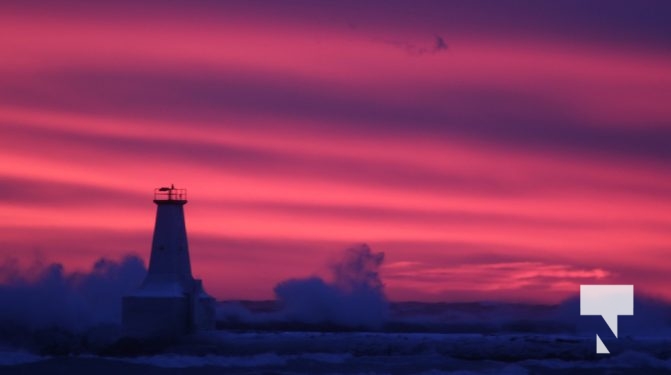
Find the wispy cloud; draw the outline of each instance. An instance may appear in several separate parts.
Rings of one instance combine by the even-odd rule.
[[[487,295],[497,295],[503,299],[541,300],[555,302],[575,294],[581,283],[587,284],[607,281],[613,277],[612,273],[599,267],[587,268],[564,264],[554,264],[539,262],[518,261],[518,262],[483,263],[475,264],[458,264],[438,267],[417,262],[392,263],[392,267],[386,267],[385,277],[391,280],[403,280],[411,284],[425,295],[434,295],[434,298],[441,296],[452,295],[464,296],[473,293],[471,298],[476,300]],[[538,295],[538,289],[547,291],[545,296]]]
[[[591,12],[576,21],[571,4],[533,5],[526,11],[498,1],[489,13],[472,4],[458,7],[442,2],[384,7],[367,2],[290,6],[271,4],[261,13],[248,4],[212,4],[210,9],[170,4],[157,9],[125,1],[65,8],[1,4],[0,47],[4,52],[0,71],[0,252],[15,248],[80,267],[101,254],[130,250],[144,255],[153,220],[151,188],[173,182],[191,191],[187,214],[197,269],[218,297],[270,297],[273,284],[299,270],[317,268],[328,254],[351,242],[368,241],[387,254],[390,298],[408,298],[427,287],[439,298],[465,297],[432,284],[459,274],[466,281],[450,280],[465,291],[510,282],[533,298],[544,298],[543,286],[564,293],[579,280],[624,277],[654,290],[669,264],[662,255],[671,242],[670,103],[667,45],[669,22],[640,15],[648,11],[635,5],[604,4],[595,23]],[[500,289],[477,291],[479,297],[496,298]],[[249,268],[263,268],[263,278],[251,277]],[[230,285],[247,284],[244,294]],[[567,24],[577,32],[566,36]]]

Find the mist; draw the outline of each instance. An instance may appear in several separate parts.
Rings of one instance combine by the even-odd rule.
[[[240,322],[258,325],[279,323],[315,325],[356,329],[381,329],[389,318],[389,302],[384,292],[384,284],[380,277],[379,271],[384,261],[384,253],[374,253],[367,244],[361,244],[345,249],[338,260],[329,265],[330,277],[326,279],[316,276],[288,279],[277,284],[274,289],[276,300],[271,312],[253,313],[240,303],[232,302],[221,304],[218,311],[218,318],[225,322]]]
[[[384,260],[384,253],[373,253],[368,245],[363,244],[345,249],[340,261],[330,266],[333,280],[329,282],[319,277],[314,277],[286,280],[278,284],[274,289],[277,300],[281,307],[281,313],[286,320],[310,323],[328,323],[352,327],[379,328],[383,326],[388,316],[389,305],[384,292],[384,285],[380,279],[379,270]]]
[[[19,329],[36,330],[50,328],[55,328],[71,332],[80,332],[102,324],[121,325],[121,298],[140,284],[147,272],[142,260],[136,256],[126,256],[118,261],[102,258],[96,261],[88,272],[67,272],[60,263],[44,264],[36,262],[26,269],[21,269],[16,261],[6,260],[0,265],[0,310],[0,334]]]
[[[218,320],[222,328],[319,330],[358,329],[405,332],[482,333],[502,333],[566,334],[588,336],[598,333],[605,338],[615,338],[603,319],[598,316],[581,316],[578,294],[556,305],[496,302],[488,301],[463,303],[456,301],[437,303],[413,302],[391,302],[387,299],[379,272],[384,263],[384,253],[374,253],[369,246],[362,244],[345,249],[338,260],[329,266],[330,277],[324,278],[316,276],[284,280],[274,287],[276,301],[258,302],[222,302],[218,309]],[[621,337],[669,337],[671,333],[671,303],[639,292],[634,297],[634,316],[619,316],[619,331]]]
[[[217,319],[218,329],[315,330],[370,330],[400,332],[489,333],[505,332],[549,334],[573,334],[592,336],[596,331],[601,337],[614,339],[601,317],[579,316],[579,298],[573,297],[558,305],[536,305],[495,302],[457,303],[389,302],[380,273],[384,261],[384,252],[374,252],[368,245],[360,244],[343,250],[335,262],[328,265],[329,273],[323,277],[313,276],[291,278],[278,283],[274,288],[275,300],[258,302],[224,302],[218,304]],[[86,271],[69,272],[59,263],[44,264],[37,262],[28,267],[20,267],[16,261],[4,260],[0,266],[0,343],[16,344],[49,353],[70,353],[80,349],[84,351],[108,346],[121,337],[121,299],[141,284],[147,270],[143,262],[138,256],[127,256],[117,260],[101,258]],[[635,297],[635,316],[620,316],[620,337],[670,336],[671,332],[671,304],[638,293]]]

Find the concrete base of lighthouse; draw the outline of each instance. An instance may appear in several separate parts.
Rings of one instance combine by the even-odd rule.
[[[202,287],[200,280],[193,280],[193,287],[185,292],[180,285],[143,285],[134,294],[125,296],[122,302],[122,311],[124,334],[131,337],[148,338],[165,337],[163,338],[178,337],[195,331],[206,330],[211,330],[215,328],[215,302],[213,298],[206,294]]]
[[[185,298],[179,297],[174,298],[166,297],[140,297],[126,296],[123,302],[123,318],[124,333],[126,336],[143,338],[156,337],[178,337],[188,333],[189,329],[188,324],[188,307]]]

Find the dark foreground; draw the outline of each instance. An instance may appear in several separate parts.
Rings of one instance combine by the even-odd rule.
[[[555,374],[671,374],[671,342],[665,339],[633,339],[625,337],[605,343],[613,354],[596,356],[593,338],[584,336],[534,335],[514,334],[489,335],[398,333],[384,333],[258,332],[217,332],[196,339],[192,344],[178,346],[161,353],[130,357],[89,355],[49,357],[6,351],[0,353],[0,374],[66,374],[81,373],[101,375],[110,374],[279,374]]]

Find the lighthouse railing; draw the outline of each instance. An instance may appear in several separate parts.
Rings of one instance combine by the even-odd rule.
[[[170,188],[155,188],[154,191],[154,201],[187,201],[187,194],[186,189]]]

